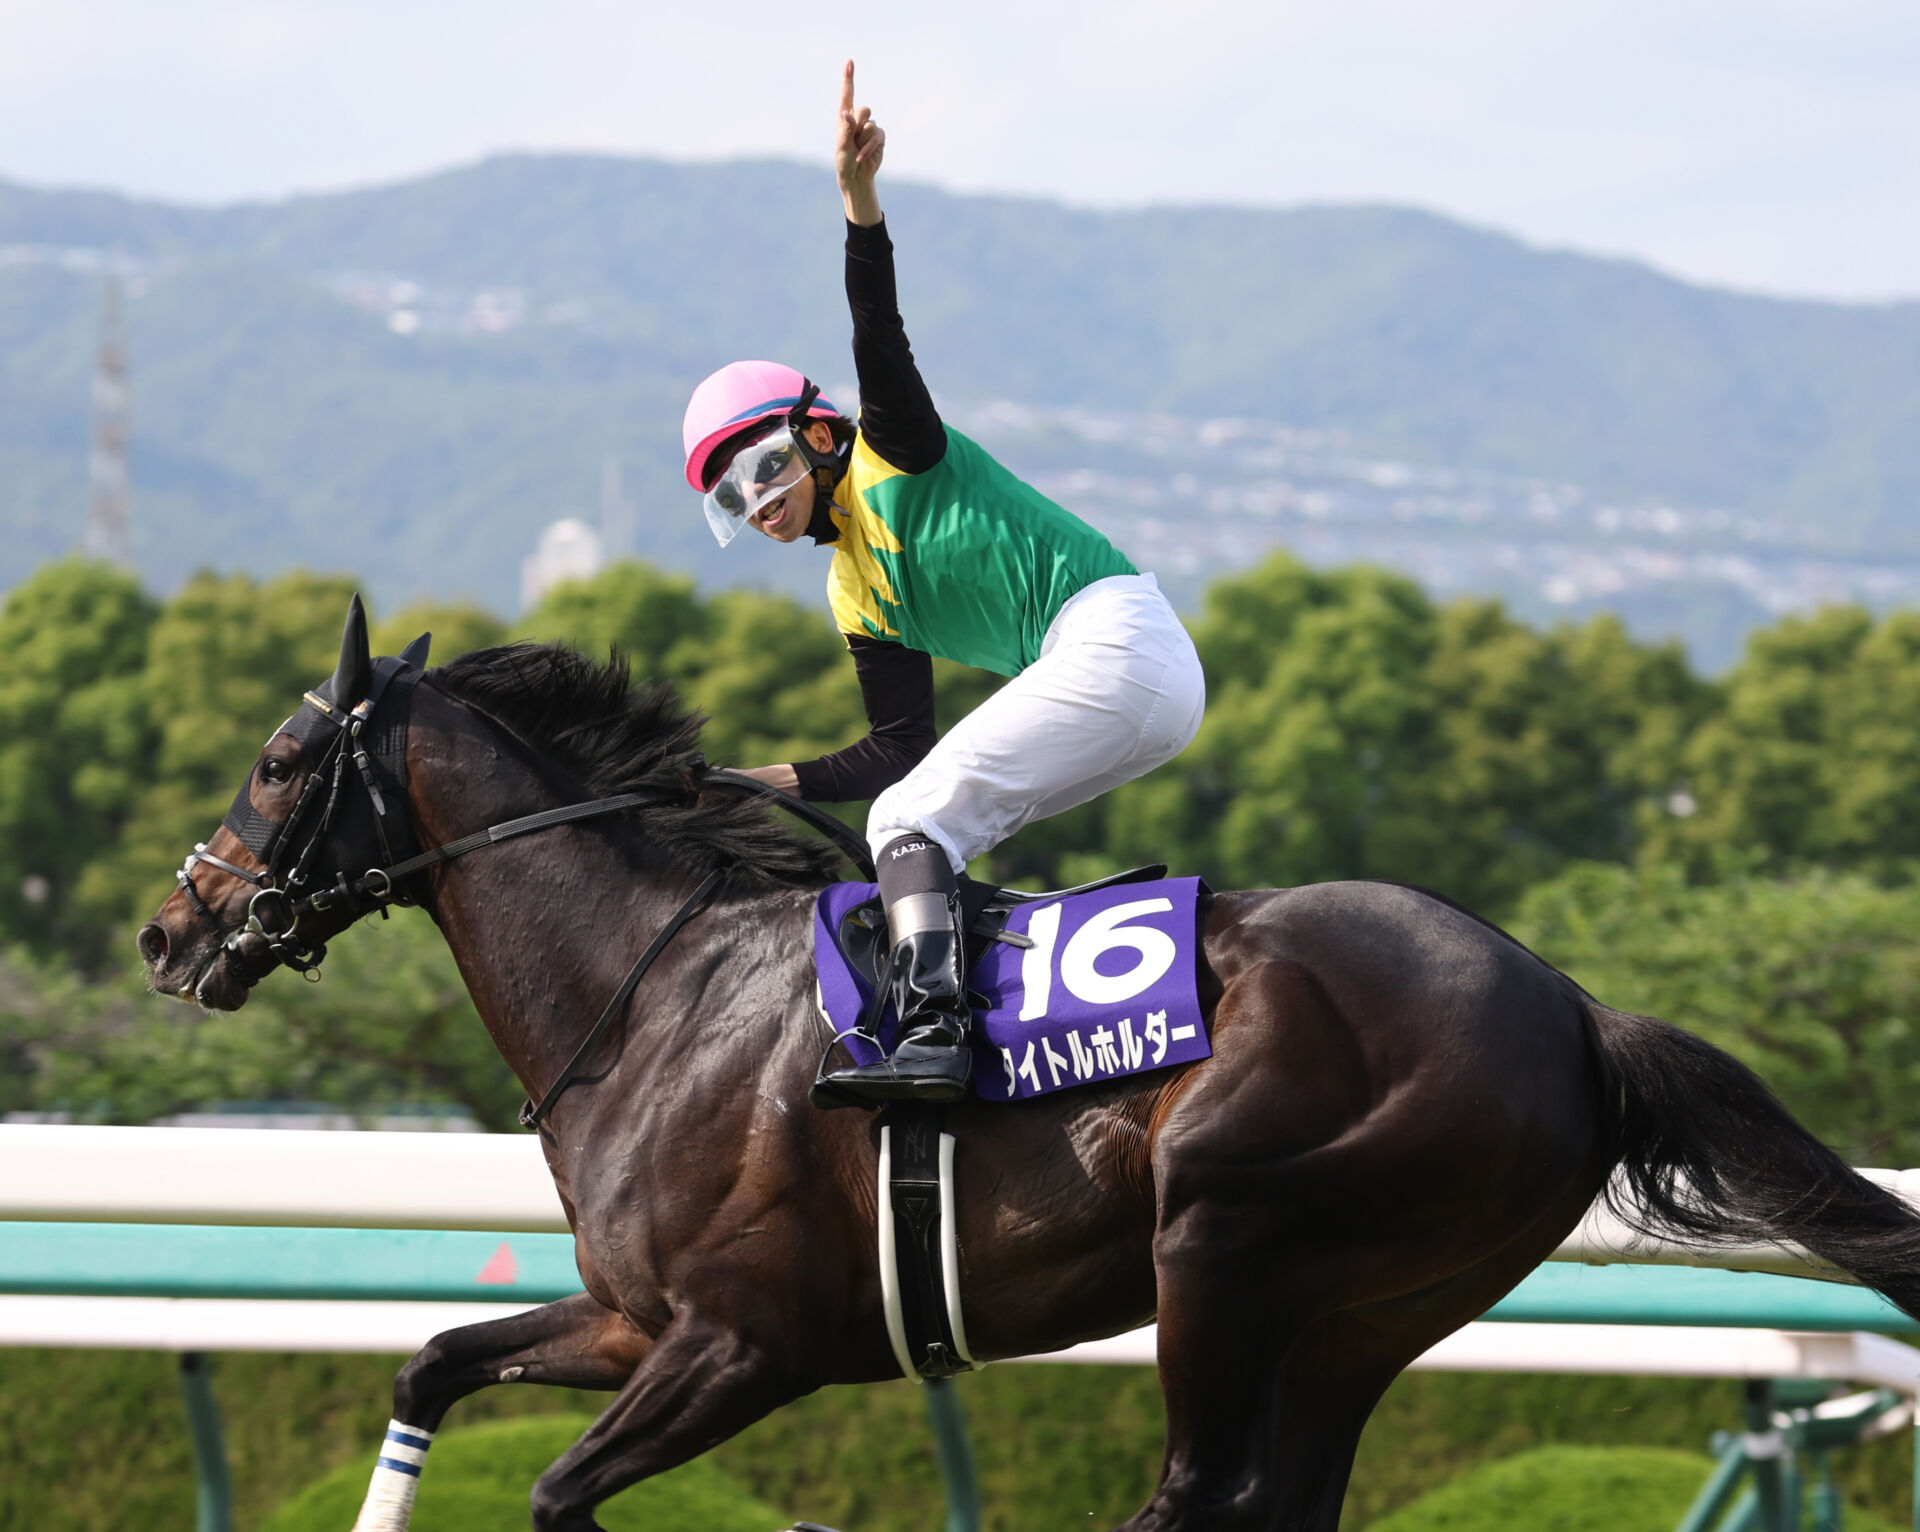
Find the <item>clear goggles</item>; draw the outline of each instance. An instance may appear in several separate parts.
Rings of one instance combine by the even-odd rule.
[[[721,547],[727,546],[760,509],[793,489],[810,472],[810,465],[796,443],[789,427],[783,424],[768,434],[739,448],[725,472],[704,496],[703,507],[707,521]]]

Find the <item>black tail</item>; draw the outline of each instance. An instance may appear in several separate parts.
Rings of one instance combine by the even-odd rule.
[[[1653,1018],[1618,1012],[1587,1000],[1601,1048],[1617,1080],[1619,1105],[1616,1176],[1606,1192],[1610,1207],[1629,1225],[1646,1233],[1706,1244],[1794,1242],[1888,1297],[1908,1314],[1920,1319],[1920,1216],[1899,1198],[1861,1176],[1801,1125],[1754,1073],[1729,1055],[1683,1030]]]

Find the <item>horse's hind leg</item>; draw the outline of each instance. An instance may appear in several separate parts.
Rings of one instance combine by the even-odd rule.
[[[1350,1314],[1335,1314],[1308,1326],[1284,1361],[1275,1391],[1264,1467],[1270,1490],[1265,1526],[1296,1532],[1335,1532],[1359,1441],[1370,1415],[1390,1384],[1427,1347],[1400,1335],[1377,1332]]]
[[[1125,1524],[1125,1532],[1261,1532],[1319,1530],[1323,1523],[1282,1516],[1288,1488],[1280,1480],[1294,1456],[1275,1450],[1282,1429],[1306,1429],[1312,1438],[1299,1444],[1308,1460],[1321,1454],[1350,1459],[1353,1439],[1390,1371],[1368,1392],[1369,1380],[1358,1380],[1360,1399],[1349,1409],[1335,1397],[1321,1396],[1319,1413],[1297,1409],[1286,1396],[1285,1360],[1327,1302],[1286,1270],[1275,1271],[1270,1221],[1249,1210],[1192,1209],[1156,1240],[1159,1308],[1159,1367],[1167,1414],[1166,1454],[1160,1481],[1149,1504]]]
[[[397,1375],[394,1392],[394,1415],[354,1532],[406,1532],[415,1491],[430,1439],[454,1402],[485,1387],[501,1382],[524,1382],[612,1391],[621,1388],[645,1353],[649,1342],[622,1317],[583,1293],[508,1318],[461,1327],[435,1336]]]
[[[1435,1344],[1481,1314],[1546,1258],[1584,1211],[1604,1180],[1606,1166],[1597,1150],[1580,1174],[1568,1181],[1549,1207],[1505,1246],[1443,1280],[1409,1294],[1329,1314],[1304,1326],[1285,1353],[1274,1390],[1264,1474],[1270,1489],[1267,1526],[1304,1532],[1335,1532],[1361,1433],[1376,1403],[1397,1375]],[[1402,1252],[1408,1269],[1420,1258],[1417,1246]]]
[[[1290,1313],[1314,1313],[1327,1295],[1286,1281],[1235,1282],[1230,1258],[1188,1281],[1161,1279],[1160,1369],[1167,1406],[1167,1453],[1161,1481],[1151,1502],[1124,1527],[1136,1532],[1335,1532],[1360,1436],[1374,1407],[1395,1378],[1422,1353],[1493,1304],[1550,1251],[1562,1220],[1556,1216],[1506,1249],[1427,1289],[1396,1299],[1290,1323]]]

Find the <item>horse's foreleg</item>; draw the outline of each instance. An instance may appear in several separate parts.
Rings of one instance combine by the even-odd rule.
[[[809,1386],[741,1332],[698,1313],[681,1309],[660,1336],[613,1403],[571,1449],[540,1478],[532,1493],[532,1520],[536,1532],[599,1532],[592,1511],[604,1500],[637,1481],[685,1463],[806,1391]]]
[[[393,1415],[354,1532],[406,1532],[421,1469],[433,1436],[451,1406],[460,1399],[495,1383],[524,1382],[593,1389],[617,1390],[626,1382],[646,1350],[649,1342],[621,1316],[583,1293],[504,1319],[466,1326],[437,1335],[403,1367],[395,1382]]]

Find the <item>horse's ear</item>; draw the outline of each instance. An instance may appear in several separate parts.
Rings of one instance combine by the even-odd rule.
[[[403,649],[399,657],[403,665],[421,669],[426,668],[431,642],[431,632],[424,632]]]
[[[350,708],[365,696],[372,672],[367,618],[360,596],[357,592],[352,598],[343,634],[339,660],[330,687],[332,701],[337,707]]]

